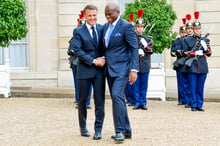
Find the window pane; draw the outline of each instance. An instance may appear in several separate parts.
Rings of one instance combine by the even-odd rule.
[[[4,54],[3,49],[4,48],[0,47],[0,65],[3,64],[4,64]]]
[[[27,67],[27,45],[24,43],[18,44],[20,43],[14,43],[10,45],[9,46],[9,53],[10,63],[10,67]]]

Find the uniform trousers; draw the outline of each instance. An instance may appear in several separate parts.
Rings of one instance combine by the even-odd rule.
[[[135,106],[143,106],[147,105],[147,98],[146,100],[147,96],[146,98],[147,94],[148,84],[149,72],[145,72],[147,73],[137,73],[137,79],[133,85],[134,96],[136,103],[135,101]]]
[[[133,91],[133,87],[128,80],[125,90],[125,94],[127,102],[133,104],[134,105],[135,104],[135,100]]]
[[[72,70],[73,78],[74,82],[75,94],[75,101],[78,102],[79,100],[79,93],[78,89],[79,91],[78,87],[78,83],[76,75],[77,71],[77,65],[73,65],[71,66]],[[90,105],[90,102],[92,90],[92,84],[90,87],[89,95],[87,101],[87,105]]]
[[[189,73],[189,77],[191,92],[191,108],[202,108],[204,100],[204,88],[205,82],[207,75],[206,73],[199,74],[195,73]]]
[[[185,103],[190,105],[191,103],[191,89],[189,83],[190,85],[189,74],[190,73],[183,73],[182,71],[182,77],[183,83],[182,81],[183,89],[183,97],[185,98],[184,101]]]
[[[177,87],[178,91],[178,104],[185,104],[186,103],[183,91],[183,76],[182,72],[178,71],[176,71],[177,83],[177,85],[178,89]]]

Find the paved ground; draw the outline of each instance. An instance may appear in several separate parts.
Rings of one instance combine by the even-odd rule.
[[[0,145],[4,146],[7,145],[50,145],[97,146],[116,145],[110,137],[114,132],[112,116],[111,102],[110,98],[106,100],[106,115],[103,130],[103,137],[101,140],[97,141],[92,140],[92,137],[88,138],[79,136],[78,120],[77,115],[77,111],[74,107],[73,100],[72,98],[8,98],[10,99],[0,98]],[[133,138],[130,140],[125,140],[122,145],[130,146],[167,145],[167,146],[174,145],[199,145],[216,146],[220,145],[220,102],[207,102],[204,104],[205,112],[192,112],[188,109],[183,108],[183,106],[178,106],[176,101],[168,101],[164,102],[156,100],[149,100],[148,103],[149,111],[138,110],[134,110],[130,107],[128,107],[129,115],[133,132]],[[93,136],[94,106],[92,103],[92,109],[88,111],[88,129]]]

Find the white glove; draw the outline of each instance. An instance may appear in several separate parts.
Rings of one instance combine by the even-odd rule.
[[[139,54],[140,56],[144,56],[144,52],[143,49],[139,49]]]
[[[147,41],[143,38],[141,38],[140,41],[144,47],[145,49],[148,45]]]
[[[202,56],[203,54],[203,50],[197,50],[199,51],[195,51],[195,55]]]
[[[201,44],[205,51],[207,51],[208,48],[206,42],[203,40],[201,40],[200,44]]]

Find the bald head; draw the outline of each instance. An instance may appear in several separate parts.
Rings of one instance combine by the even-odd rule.
[[[116,3],[108,3],[105,8],[105,16],[107,20],[109,23],[113,23],[119,16],[120,12],[119,7]]]

